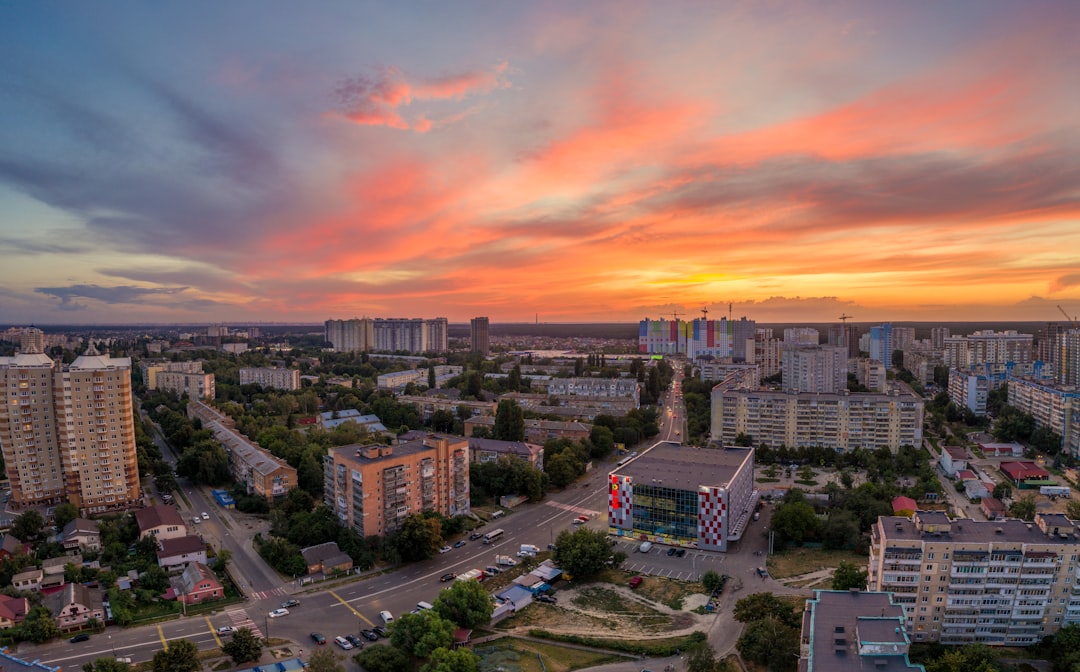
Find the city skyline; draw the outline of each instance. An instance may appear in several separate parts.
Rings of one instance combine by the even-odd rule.
[[[1037,11],[1008,2],[958,2],[940,6],[846,3],[595,3],[391,5],[327,2],[304,7],[278,2],[114,4],[14,3],[0,9],[0,272],[0,314],[8,324],[306,322],[355,317],[446,317],[455,324],[485,315],[493,322],[625,322],[682,315],[748,316],[758,322],[907,321],[1055,321],[1080,314],[1079,90],[1074,84],[1080,5],[1044,2]]]

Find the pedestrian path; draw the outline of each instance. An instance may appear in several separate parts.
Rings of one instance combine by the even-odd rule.
[[[544,503],[548,506],[564,510],[582,515],[587,515],[591,517],[597,516],[600,512],[586,508],[549,500]]]
[[[275,595],[285,595],[289,594],[285,587],[278,587],[270,590],[254,592],[250,593],[250,597],[257,600],[265,599]]]
[[[265,637],[254,621],[247,613],[246,609],[241,606],[233,606],[225,609],[225,613],[230,620],[232,625],[237,629],[250,629],[254,635],[261,639]]]

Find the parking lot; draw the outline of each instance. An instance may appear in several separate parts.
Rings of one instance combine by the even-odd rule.
[[[627,555],[627,559],[622,568],[633,573],[652,576],[665,577],[683,581],[699,581],[704,573],[711,570],[723,574],[722,567],[725,558],[724,554],[686,549],[685,557],[667,556],[669,546],[655,545],[646,553],[638,552],[641,542],[627,540],[617,542],[616,547]]]

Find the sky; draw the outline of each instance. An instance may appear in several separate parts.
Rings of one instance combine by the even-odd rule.
[[[746,317],[762,322],[918,320],[1057,320],[1080,309],[1080,2],[964,2],[471,2],[250,1],[54,2],[0,2],[0,324],[314,322],[355,317],[448,317],[452,323],[488,315],[493,322],[629,322],[679,314]]]

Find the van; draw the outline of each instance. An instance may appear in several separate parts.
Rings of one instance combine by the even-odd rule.
[[[379,615],[383,623],[383,624],[387,624],[391,623],[394,619],[393,615],[389,611],[383,610],[385,611],[381,611]]]
[[[502,517],[505,515],[505,511],[501,510],[497,510],[499,511],[495,511],[492,515],[492,519],[497,519]]]
[[[417,610],[422,611],[433,610],[433,605],[429,603],[424,601],[417,602]]]
[[[652,548],[652,542],[645,542],[640,545],[638,551],[644,553],[648,553]]]

